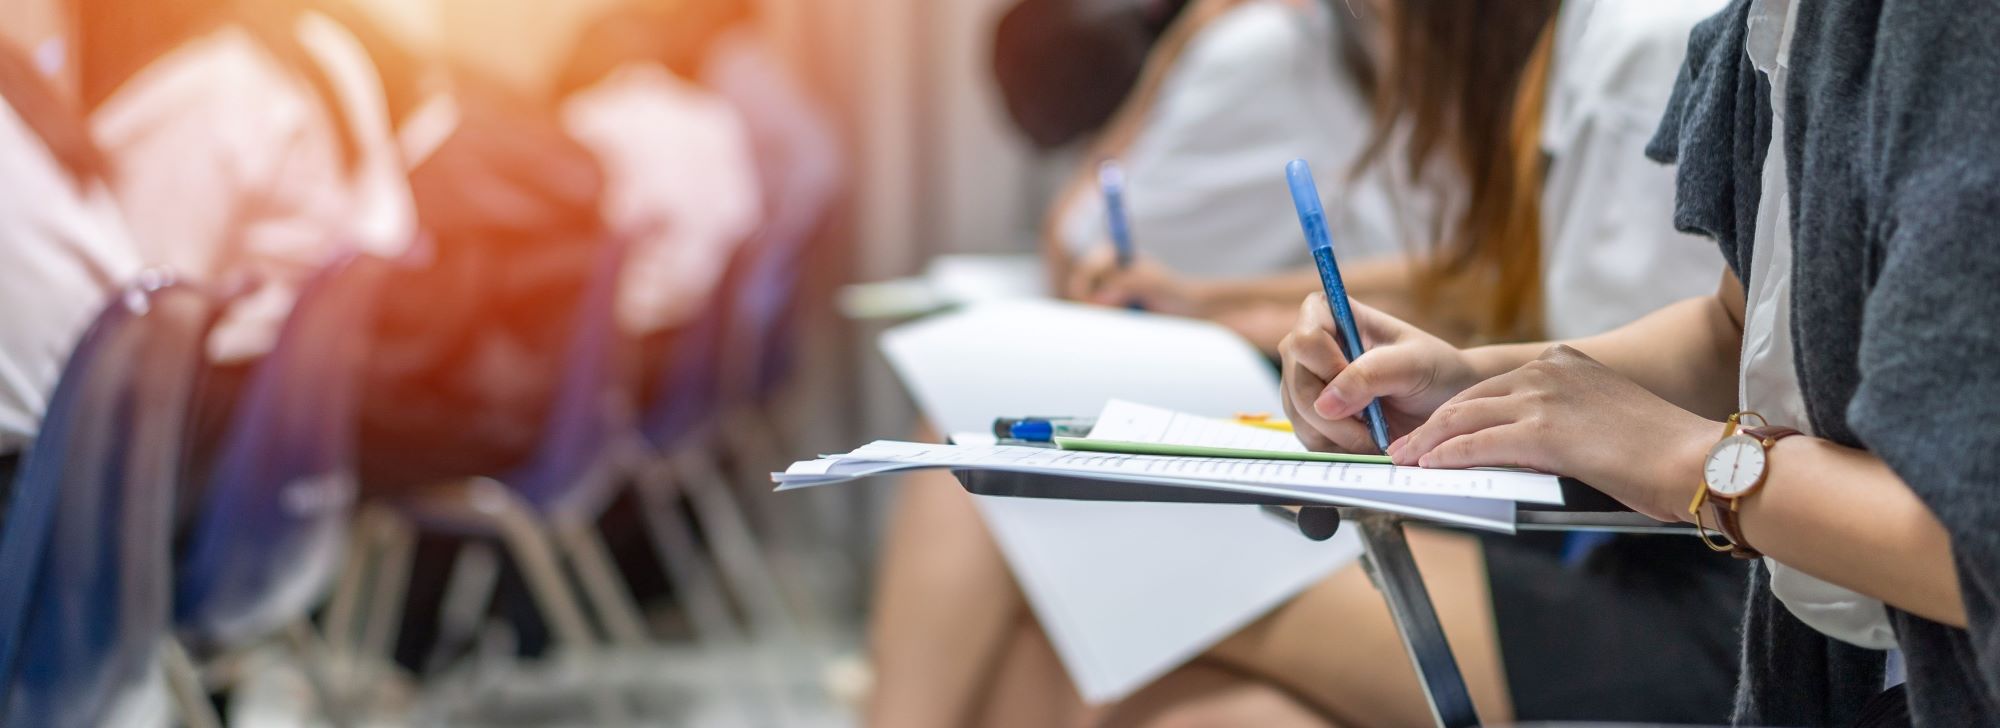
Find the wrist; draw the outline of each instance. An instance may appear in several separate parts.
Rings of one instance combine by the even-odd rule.
[[[1689,505],[1699,493],[1707,489],[1702,470],[1709,454],[1724,432],[1724,424],[1689,413],[1688,417],[1676,424],[1660,449],[1663,459],[1655,473],[1658,508],[1685,523],[1693,523],[1695,519],[1689,511]]]
[[[1181,286],[1180,296],[1192,310],[1191,315],[1200,318],[1211,318],[1224,309],[1229,296],[1220,281],[1194,279],[1184,281]]]
[[[1521,345],[1489,345],[1457,350],[1461,361],[1472,379],[1465,386],[1504,374],[1519,368],[1538,356],[1541,350]]]

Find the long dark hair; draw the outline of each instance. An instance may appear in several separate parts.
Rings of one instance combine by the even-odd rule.
[[[1387,10],[1388,58],[1377,75],[1373,138],[1354,168],[1357,174],[1379,163],[1403,164],[1418,174],[1435,155],[1444,154],[1469,187],[1468,205],[1462,217],[1444,224],[1441,239],[1408,241],[1424,261],[1415,280],[1418,305],[1428,314],[1473,314],[1472,336],[1492,340],[1534,337],[1541,325],[1539,205],[1542,176],[1539,130],[1558,0],[1397,0]],[[1402,159],[1389,159],[1391,148],[1407,128]],[[1447,291],[1454,300],[1453,312],[1441,311]]]
[[[39,139],[79,186],[102,177],[106,168],[102,157],[90,138],[87,126],[75,109],[34,66],[26,54],[0,40],[0,97]]]
[[[329,0],[70,0],[77,23],[79,71],[83,108],[93,112],[129,80],[157,59],[200,35],[232,23],[244,28],[279,64],[309,85],[336,129],[343,162],[350,170],[358,163],[359,150],[354,121],[348,117],[333,82],[298,37],[298,18]]]

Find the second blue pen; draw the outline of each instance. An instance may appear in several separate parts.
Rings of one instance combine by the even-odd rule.
[[[1287,163],[1286,172],[1291,194],[1310,250],[1318,270],[1326,297],[1340,334],[1337,342],[1350,363],[1365,353],[1345,287],[1338,268],[1320,197],[1308,165],[1302,158]],[[1363,414],[1377,448],[1386,453],[1390,441],[1385,417],[1379,400],[1371,400]]]
[[[1108,230],[1114,246],[1117,266],[1122,270],[1130,267],[1134,256],[1134,246],[1131,236],[1129,220],[1125,206],[1125,179],[1121,168],[1115,160],[1106,160],[1099,166],[1099,182],[1105,205]]]

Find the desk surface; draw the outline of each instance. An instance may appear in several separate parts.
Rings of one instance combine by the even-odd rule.
[[[1235,492],[1097,480],[1063,476],[1037,475],[987,470],[957,470],[953,473],[967,491],[976,495],[1005,497],[1095,501],[1233,504],[1269,506],[1324,506],[1295,499]],[[1563,477],[1561,483],[1565,501],[1563,505],[1520,504],[1517,508],[1517,523],[1524,530],[1601,530],[1656,533],[1692,533],[1692,529],[1682,524],[1665,524],[1632,511],[1608,496],[1579,481]]]

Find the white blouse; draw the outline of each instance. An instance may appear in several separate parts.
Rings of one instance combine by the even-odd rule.
[[[37,136],[8,105],[0,101],[0,256],[6,260],[0,271],[0,357],[0,455],[20,451],[35,437],[62,369],[82,332],[107,304],[115,290],[135,277],[141,262],[106,190],[94,182],[80,188]]]
[[[1684,58],[1688,34],[1694,24],[1720,10],[1723,0],[1661,0],[1604,2],[1572,0],[1561,6],[1543,121],[1542,147],[1549,159],[1541,205],[1545,326],[1551,339],[1591,336],[1623,325],[1677,301],[1714,293],[1725,264],[1713,240],[1675,232],[1672,217],[1676,192],[1673,169],[1645,159],[1643,152],[1662,116]]]
[[[414,237],[415,215],[404,166],[391,131],[380,81],[369,56],[350,32],[324,15],[306,14],[297,27],[302,45],[326,73],[357,143],[359,164],[350,171],[342,161],[339,132],[311,86],[271,58],[245,30],[231,26],[194,40],[163,56],[129,80],[92,115],[94,135],[113,165],[113,190],[148,264],[165,265],[191,280],[219,282],[247,273],[266,285],[231,309],[209,343],[210,356],[224,361],[245,358],[268,350],[304,279],[338,252],[355,249],[387,257],[402,253]]]
[[[1746,49],[1754,65],[1770,79],[1774,132],[1766,154],[1746,302],[1739,396],[1742,409],[1758,412],[1774,425],[1788,426],[1812,435],[1812,427],[1797,374],[1791,335],[1792,230],[1788,222],[1791,204],[1786,176],[1787,164],[1780,141],[1785,122],[1784,96],[1796,19],[1789,0],[1756,0],[1747,25]],[[1766,557],[1773,594],[1801,621],[1828,636],[1870,649],[1891,649],[1898,645],[1883,602],[1800,572]]]
[[[596,84],[573,95],[562,106],[563,125],[570,135],[592,150],[607,175],[602,214],[616,232],[634,237],[618,290],[617,313],[621,327],[631,334],[661,331],[689,320],[709,300],[734,252],[755,231],[764,214],[756,162],[744,120],[726,99],[674,75],[662,65],[638,63],[621,67]]]
[[[1223,278],[1269,274],[1311,264],[1285,182],[1284,166],[1294,158],[1310,162],[1334,219],[1336,247],[1344,260],[1400,250],[1397,207],[1379,185],[1347,186],[1348,169],[1370,137],[1370,104],[1337,63],[1335,21],[1323,4],[1257,0],[1232,9],[1196,35],[1167,74],[1143,128],[1120,160],[1128,179],[1128,212],[1137,249],[1176,270]],[[1067,203],[1056,230],[1066,247],[1077,254],[1109,242],[1101,197],[1094,188]]]

